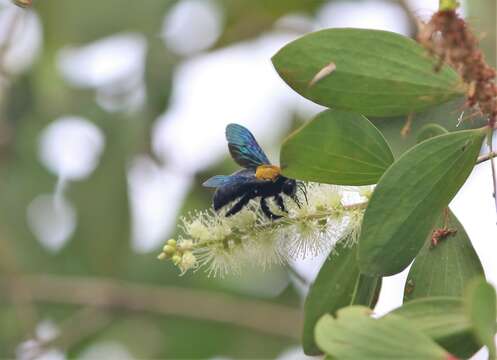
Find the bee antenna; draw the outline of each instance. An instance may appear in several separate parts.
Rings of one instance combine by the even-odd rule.
[[[297,183],[298,188],[302,191],[303,194],[307,204],[308,204],[307,191],[307,189],[304,183],[303,182],[299,182]]]
[[[299,200],[298,196],[295,195],[293,198],[294,202],[296,203],[299,208],[301,208],[301,204]]]

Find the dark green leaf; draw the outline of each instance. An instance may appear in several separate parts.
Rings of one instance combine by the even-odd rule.
[[[334,110],[326,110],[294,133],[284,142],[281,152],[280,161],[285,176],[310,181],[343,185],[366,185],[376,183],[394,159],[391,150],[382,135],[369,120],[359,114]]]
[[[321,353],[314,340],[314,328],[316,323],[321,316],[327,313],[335,314],[339,309],[352,304],[365,305],[372,307],[376,299],[376,292],[381,284],[381,279],[360,275],[356,260],[356,246],[350,247],[343,242],[332,251],[337,253],[329,256],[321,268],[319,273],[315,281],[311,287],[305,303],[305,313],[303,333],[303,344],[304,352],[308,355],[317,355]]]
[[[323,30],[306,35],[286,45],[273,58],[273,63],[280,76],[299,94],[319,104],[337,109],[350,110],[371,116],[386,116],[401,115],[422,110],[437,104],[443,103],[462,94],[465,90],[458,76],[452,69],[445,67],[439,72],[434,71],[435,60],[429,57],[421,46],[411,39],[391,32],[373,30],[344,28]]]
[[[444,296],[442,297],[433,297],[414,300],[407,303],[390,313],[401,316],[409,320],[410,324],[427,335],[452,354],[462,358],[468,358],[478,351],[480,347],[474,339],[471,324],[464,312],[464,305],[461,298]]]
[[[419,143],[430,138],[448,133],[448,131],[443,127],[439,125],[434,123],[430,123],[423,126],[418,133],[417,138],[417,143]]]
[[[369,119],[382,133],[385,137],[396,158],[409,149],[417,144],[417,135],[425,125],[436,123],[446,128],[449,132],[479,128],[485,126],[487,121],[484,117],[475,115],[467,112],[463,112],[465,99],[462,96],[452,101],[436,106],[428,108],[424,111],[412,114],[411,117],[410,132],[401,136],[400,135],[406,124],[407,116],[388,117],[374,118],[369,116]],[[459,124],[460,116],[467,117],[471,117],[471,121],[463,121]]]
[[[358,250],[359,264],[362,272],[371,275],[390,275],[400,272],[411,262],[421,249],[430,231],[434,226],[439,215],[464,183],[472,170],[485,134],[483,129],[455,132],[430,139],[419,144],[405,154],[389,168],[380,180],[373,194],[364,216]]]
[[[466,309],[469,319],[472,325],[475,336],[481,344],[487,346],[489,351],[490,359],[496,359],[496,348],[494,338],[497,331],[496,321],[497,317],[497,303],[495,290],[492,285],[486,282],[484,278],[476,278],[468,287],[465,299]]]
[[[323,316],[318,322],[315,329],[316,341],[319,347],[327,354],[338,359],[425,359],[447,359],[447,353],[426,335],[414,327],[405,319],[396,315],[392,315],[379,319],[374,319],[369,316],[371,309],[358,306],[351,306],[338,311],[336,319],[329,315]]]
[[[376,306],[381,288],[382,282],[382,277],[373,277],[362,274],[360,274],[356,286],[354,295],[352,300],[352,304],[357,305],[366,305],[372,309]]]
[[[409,272],[404,293],[404,301],[431,296],[463,296],[464,290],[473,277],[484,275],[483,268],[477,255],[465,230],[454,214],[449,210],[447,214],[442,215],[436,225],[434,231],[445,228],[453,233],[439,239],[437,246],[432,246],[432,233],[428,237],[424,246],[416,258]]]

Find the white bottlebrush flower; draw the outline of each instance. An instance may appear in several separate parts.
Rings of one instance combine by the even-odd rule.
[[[360,226],[366,202],[344,205],[344,196],[354,192],[359,198],[364,194],[362,189],[310,183],[307,187],[307,200],[301,199],[299,207],[292,199],[285,198],[285,206],[288,211],[280,220],[270,220],[261,213],[258,203],[252,201],[240,212],[230,217],[225,217],[224,212],[216,213],[212,210],[196,212],[182,219],[181,227],[183,234],[178,240],[169,239],[158,259],[169,259],[180,268],[182,274],[191,269],[204,267],[209,275],[222,276],[229,272],[239,273],[245,264],[258,265],[265,269],[275,264],[282,264],[291,259],[312,257],[330,252],[338,241],[356,242],[360,230]]]
[[[243,237],[243,264],[247,264],[259,266],[264,270],[271,268],[271,266],[284,264],[287,260],[287,256],[284,250],[284,238],[281,236],[279,227],[268,227],[255,232],[252,234],[248,234]]]
[[[183,274],[190,269],[194,268],[197,264],[197,258],[193,254],[191,251],[187,251],[182,254],[181,259],[181,260],[178,264],[178,266]]]

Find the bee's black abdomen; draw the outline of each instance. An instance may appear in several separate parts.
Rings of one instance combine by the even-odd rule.
[[[231,202],[236,200],[240,197],[246,193],[246,192],[243,186],[236,184],[238,185],[229,185],[218,188],[214,194],[213,199],[213,207],[216,211],[220,209]]]
[[[230,201],[226,201],[225,197],[221,196],[223,195],[219,193],[219,190],[218,190],[214,193],[213,200],[213,207],[215,211],[217,211],[227,204]]]

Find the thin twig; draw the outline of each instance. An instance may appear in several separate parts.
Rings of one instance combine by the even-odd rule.
[[[496,173],[495,160],[494,161],[495,156],[491,156],[490,159],[492,175],[493,189],[493,194],[496,211],[496,215],[497,213],[497,177]],[[492,131],[492,132],[489,136],[489,144],[490,152],[491,154],[495,154],[493,151],[493,139],[495,132],[496,131]]]
[[[398,0],[398,2],[399,6],[403,9],[409,20],[413,29],[413,35],[417,35],[416,34],[419,30],[420,24],[420,20],[414,13],[410,6],[406,0]]]
[[[410,112],[407,116],[405,123],[400,132],[401,137],[404,138],[408,136],[410,134],[413,120],[414,116],[414,112]]]
[[[18,283],[30,288],[33,301],[43,302],[90,306],[102,309],[117,309],[142,312],[149,312],[165,316],[179,316],[228,324],[243,327],[266,334],[298,340],[300,336],[301,315],[298,308],[291,307],[258,300],[248,300],[228,295],[202,290],[184,288],[151,286],[104,279],[73,277],[64,277],[45,274],[47,275],[32,275],[20,277],[15,281],[8,277],[0,277],[0,300],[12,301],[13,286]]]
[[[370,201],[365,201],[363,202],[356,203],[345,205],[343,205],[343,208],[347,210],[361,209],[365,209],[367,206],[369,202]]]

